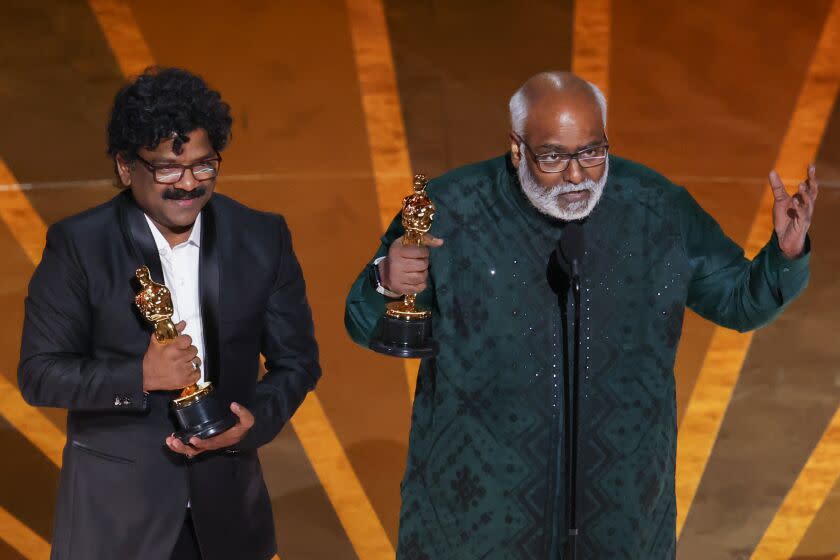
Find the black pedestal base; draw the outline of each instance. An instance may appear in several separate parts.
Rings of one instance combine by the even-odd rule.
[[[392,356],[406,358],[426,358],[435,356],[438,352],[438,343],[431,338],[431,318],[415,319],[404,319],[387,316],[381,317],[376,333],[370,343],[369,347],[379,353]]]
[[[211,393],[199,400],[181,408],[173,405],[173,410],[181,430],[175,433],[175,437],[187,445],[191,437],[197,437],[201,439],[206,439],[228,430],[236,424],[239,419],[230,411],[223,408]]]

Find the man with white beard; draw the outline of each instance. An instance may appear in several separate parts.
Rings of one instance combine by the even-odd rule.
[[[573,337],[565,317],[573,316],[574,298],[566,298],[549,279],[549,259],[573,222],[585,241],[581,271],[581,336],[577,510],[579,559],[663,560],[675,558],[675,493],[676,409],[673,367],[685,306],[720,325],[739,330],[758,328],[775,318],[807,285],[810,247],[807,238],[818,187],[813,166],[794,196],[789,196],[775,171],[769,176],[775,199],[774,228],[764,249],[751,261],[686,191],[644,166],[609,154],[606,130],[606,102],[596,87],[570,73],[552,72],[532,76],[511,98],[510,154],[455,170],[431,182],[426,191],[438,209],[424,247],[403,246],[401,220],[393,221],[373,259],[354,284],[347,299],[345,324],[354,341],[368,347],[389,297],[421,292],[417,301],[433,309],[433,334],[440,347],[438,356],[421,361],[405,472],[397,557],[406,560],[481,559],[564,559],[568,501],[565,414]]]

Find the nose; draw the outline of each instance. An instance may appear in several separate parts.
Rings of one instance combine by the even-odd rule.
[[[175,186],[180,189],[190,191],[196,188],[199,183],[195,178],[193,174],[192,169],[188,167],[184,169],[184,172],[181,178]]]
[[[563,171],[563,178],[565,182],[577,185],[581,183],[585,180],[584,172],[577,159],[572,159],[569,163],[568,167]]]

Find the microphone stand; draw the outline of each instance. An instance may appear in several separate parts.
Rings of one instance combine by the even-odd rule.
[[[567,412],[570,428],[569,432],[568,481],[568,534],[566,560],[577,560],[577,540],[579,532],[577,524],[577,484],[578,450],[579,400],[580,360],[580,285],[579,263],[577,259],[573,259],[571,265],[571,286],[574,304],[574,341],[571,396],[571,410]]]

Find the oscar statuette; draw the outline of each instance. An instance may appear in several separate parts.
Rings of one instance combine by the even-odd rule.
[[[186,445],[192,437],[206,439],[227,430],[236,424],[237,418],[232,412],[223,408],[212,393],[213,387],[211,382],[191,384],[182,390],[180,396],[172,400],[171,407],[181,429],[174,435]],[[154,336],[159,344],[169,344],[179,335],[172,321],[174,310],[171,293],[165,285],[154,282],[151,278],[149,268],[142,265],[136,272],[136,277],[141,287],[135,298],[135,303],[143,317],[154,325]]]
[[[370,343],[370,349],[386,355],[407,358],[424,358],[436,356],[439,347],[432,337],[432,316],[431,311],[418,306],[416,302],[417,294],[408,294],[402,300],[387,303],[385,314],[380,320],[375,334]],[[405,231],[402,241],[404,245],[423,245],[424,235],[430,231],[436,208],[425,192],[427,181],[423,174],[414,175],[414,193],[404,198],[401,215],[401,221]]]

